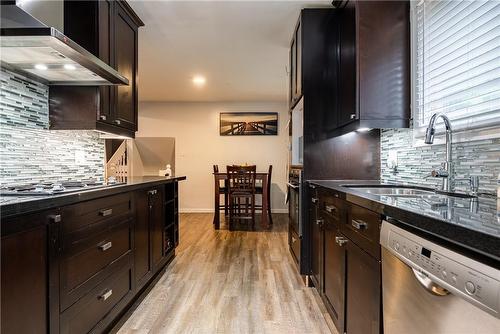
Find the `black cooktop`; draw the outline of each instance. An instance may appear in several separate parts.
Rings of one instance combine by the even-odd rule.
[[[41,196],[54,195],[94,189],[120,184],[116,182],[112,183],[106,183],[92,179],[87,180],[77,180],[51,181],[7,186],[0,189],[0,196]]]

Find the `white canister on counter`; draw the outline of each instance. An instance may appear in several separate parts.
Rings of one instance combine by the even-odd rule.
[[[172,173],[171,166],[172,165],[168,164],[166,166],[166,171],[165,176],[172,176]]]

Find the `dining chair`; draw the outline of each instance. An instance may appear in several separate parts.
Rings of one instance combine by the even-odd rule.
[[[225,216],[229,215],[228,214],[228,191],[227,182],[225,179],[223,187],[221,184],[216,178],[216,182],[215,186],[219,188],[219,194],[224,195],[224,206],[220,205],[220,201],[218,199],[215,210],[222,210],[222,206],[223,207]],[[214,173],[219,173],[219,170],[218,165],[213,165],[213,169]]]
[[[272,165],[269,165],[267,179],[267,189],[266,187],[267,193],[267,212],[270,226],[271,225],[273,224],[271,210],[271,190],[272,170]],[[256,194],[261,195],[263,195],[263,191],[264,191],[262,184],[256,186]],[[257,205],[256,208],[257,209],[263,210],[263,205]]]
[[[250,220],[253,226],[255,226],[255,191],[256,169],[256,165],[252,166],[227,166],[229,197],[229,229],[231,229],[232,222],[236,219],[241,220]]]

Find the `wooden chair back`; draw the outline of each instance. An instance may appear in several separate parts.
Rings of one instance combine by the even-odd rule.
[[[270,199],[271,188],[272,172],[272,165],[269,165],[267,180],[267,192]]]
[[[228,179],[229,189],[229,194],[236,193],[241,193],[254,194],[255,192],[256,168],[255,164],[254,166],[227,166]]]

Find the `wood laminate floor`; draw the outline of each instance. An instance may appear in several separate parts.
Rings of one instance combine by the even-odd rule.
[[[228,231],[224,223],[220,231],[214,231],[212,223],[213,214],[182,214],[180,221],[180,244],[177,250],[177,255],[158,282],[121,328],[119,333],[282,333],[336,333],[334,326],[316,291],[312,288],[305,287],[289,252],[287,241],[287,216],[283,214],[273,215],[274,225],[270,231],[259,231],[257,222],[257,231]]]

